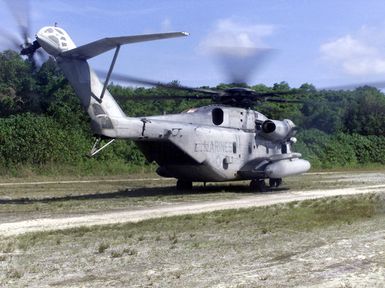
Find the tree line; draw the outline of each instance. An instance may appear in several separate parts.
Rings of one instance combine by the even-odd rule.
[[[117,141],[94,159],[90,159],[86,156],[92,145],[93,140],[90,129],[88,116],[82,109],[79,101],[69,84],[52,59],[48,60],[37,72],[29,61],[23,59],[14,51],[5,51],[0,53],[0,174],[6,174],[10,171],[17,171],[21,167],[44,171],[45,167],[76,167],[75,171],[81,174],[107,170],[113,173],[123,173],[134,167],[148,167],[148,163],[131,141]],[[385,163],[385,124],[385,95],[377,89],[370,87],[363,87],[350,91],[317,90],[310,84],[304,84],[298,88],[291,88],[285,81],[269,87],[261,84],[249,87],[259,92],[291,92],[288,97],[294,99],[300,95],[303,104],[288,104],[261,102],[253,108],[273,119],[292,119],[300,128],[296,149],[312,162],[313,167],[322,168],[368,165],[381,165]],[[137,116],[178,113],[194,106],[209,105],[209,100],[168,100],[134,101],[135,95],[143,98],[163,95],[178,96],[189,93],[181,91],[156,87],[152,88],[134,88],[111,84],[109,89],[128,116]],[[232,85],[220,84],[216,88],[223,89]]]

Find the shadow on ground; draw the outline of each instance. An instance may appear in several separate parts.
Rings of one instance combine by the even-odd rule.
[[[176,190],[175,186],[159,187],[133,188],[103,193],[104,192],[76,195],[68,195],[57,197],[49,197],[40,198],[26,197],[10,199],[0,199],[0,204],[22,204],[45,203],[57,202],[61,201],[80,200],[114,199],[119,198],[144,197],[165,196],[199,195],[222,192],[223,193],[242,193],[259,194],[262,192],[252,192],[247,185],[209,185],[207,186],[195,186],[192,190],[186,191],[180,191]],[[276,193],[288,191],[289,189],[285,187],[279,188],[272,188],[262,193]]]

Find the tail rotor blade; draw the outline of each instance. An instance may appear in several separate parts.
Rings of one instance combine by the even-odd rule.
[[[20,50],[20,44],[21,42],[16,35],[12,34],[5,30],[1,28],[0,29],[0,35],[2,36],[0,40],[0,45],[5,48],[15,50],[17,51]]]
[[[30,30],[29,32],[30,22],[30,14],[29,16],[30,8],[29,1],[27,0],[14,0],[10,1],[6,1],[10,10],[14,17],[19,27],[20,35],[22,36],[24,43],[28,43],[29,42]]]

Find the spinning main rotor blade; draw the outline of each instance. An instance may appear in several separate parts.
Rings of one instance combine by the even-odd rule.
[[[152,100],[156,101],[171,100],[199,100],[212,99],[212,97],[210,96],[193,96],[195,95],[190,96],[186,96],[166,95],[159,95],[157,96],[134,96],[129,98],[128,100],[132,100],[137,101],[135,100],[141,101],[145,101]]]
[[[343,85],[327,87],[318,88],[317,90],[352,90],[357,89],[357,88],[366,86],[373,87],[379,89],[384,89],[385,87],[385,81],[377,81],[373,82],[370,82],[354,84]]]
[[[269,102],[282,103],[286,103],[301,104],[304,102],[300,100],[291,99],[275,98],[265,98],[264,101]]]
[[[262,68],[263,64],[265,64],[273,54],[274,50],[266,48],[242,47],[215,47],[211,49],[216,59],[222,67],[228,83],[248,83],[252,75],[253,74]]]
[[[114,73],[112,76],[113,79],[120,81],[140,84],[166,88],[169,89],[185,91],[195,93],[199,93],[194,95],[184,95],[180,96],[172,95],[152,96],[148,97],[144,96],[134,97],[131,99],[144,100],[180,100],[184,99],[189,100],[197,100],[210,99],[217,103],[233,105],[249,103],[260,101],[282,103],[302,103],[301,101],[278,98],[277,97],[288,95],[294,95],[299,92],[293,91],[282,91],[258,92],[248,88],[238,87],[230,88],[222,90],[207,89],[201,88],[194,88],[171,83],[166,83],[119,74]],[[106,76],[108,74],[100,70],[95,72],[102,76]]]
[[[222,93],[222,91],[218,91],[210,89],[196,88],[194,88],[177,84],[169,83],[164,83],[157,81],[140,78],[131,76],[129,76],[117,73],[113,73],[110,78],[120,81],[126,82],[146,85],[165,88],[181,90],[185,91],[196,92],[206,94],[217,95]],[[97,74],[98,74],[104,77],[108,74],[103,71],[97,70],[96,69]]]

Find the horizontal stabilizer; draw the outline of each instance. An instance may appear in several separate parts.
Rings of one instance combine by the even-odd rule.
[[[101,54],[117,47],[121,45],[134,43],[148,41],[179,37],[186,36],[190,35],[186,32],[174,32],[170,33],[165,33],[149,34],[129,36],[116,37],[104,38],[81,46],[64,52],[60,55],[63,57],[70,58],[82,59],[86,60]]]

